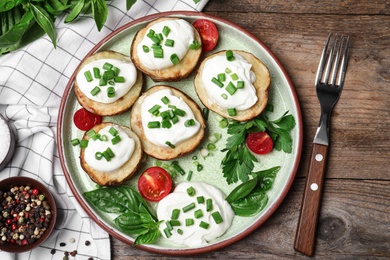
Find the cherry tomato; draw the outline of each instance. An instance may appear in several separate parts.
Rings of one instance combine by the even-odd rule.
[[[266,154],[270,152],[273,148],[273,141],[271,137],[265,132],[253,132],[247,135],[246,142],[247,146],[253,153],[260,154]]]
[[[169,194],[172,188],[172,179],[170,175],[166,170],[162,168],[157,166],[153,166],[145,170],[140,177],[138,181],[138,189],[141,195],[147,200],[156,202],[160,200]]]
[[[194,20],[193,25],[199,33],[201,37],[202,41],[202,47],[203,51],[207,52],[213,50],[215,47],[219,39],[218,30],[214,23],[208,20],[204,19],[199,19],[195,21]]]
[[[101,123],[102,121],[102,117],[98,115],[96,115],[90,112],[83,108],[77,110],[74,115],[73,118],[74,123],[78,129],[82,130],[83,131],[87,131],[91,129],[94,126]]]

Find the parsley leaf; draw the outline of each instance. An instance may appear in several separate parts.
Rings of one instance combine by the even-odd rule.
[[[221,152],[227,152],[221,163],[223,175],[229,185],[238,181],[247,182],[254,168],[254,163],[258,162],[257,158],[253,155],[247,147],[245,141],[248,134],[252,132],[266,131],[270,135],[274,142],[274,148],[279,151],[290,153],[292,152],[293,141],[290,133],[295,125],[295,118],[286,112],[279,118],[275,120],[269,120],[268,117],[262,114],[257,118],[244,122],[240,122],[232,120],[229,123],[227,131],[229,135],[227,139],[226,146]]]

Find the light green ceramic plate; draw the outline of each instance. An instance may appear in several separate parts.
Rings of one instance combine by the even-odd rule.
[[[285,111],[289,111],[295,118],[297,123],[292,132],[293,142],[293,152],[289,154],[275,151],[265,156],[261,157],[256,165],[255,170],[267,169],[274,166],[281,166],[272,190],[268,193],[269,201],[265,209],[253,217],[235,217],[231,228],[222,236],[208,246],[200,248],[181,248],[169,243],[163,238],[153,245],[143,245],[138,248],[153,252],[172,255],[190,255],[212,251],[226,246],[240,239],[254,231],[266,221],[275,211],[286,195],[294,179],[298,166],[301,153],[302,141],[302,124],[300,108],[296,94],[291,82],[283,67],[267,47],[249,32],[225,20],[200,13],[192,12],[170,12],[157,14],[145,17],[125,25],[112,33],[93,48],[87,56],[102,50],[114,50],[129,55],[129,50],[135,33],[150,21],[163,16],[171,16],[183,18],[190,22],[200,18],[205,18],[214,22],[218,26],[220,38],[217,47],[213,52],[229,49],[244,50],[252,53],[260,59],[268,68],[271,74],[271,84],[269,98],[275,109],[272,115],[276,118],[281,116]],[[114,214],[108,214],[98,211],[83,198],[82,193],[96,188],[96,184],[91,181],[88,176],[81,168],[79,162],[79,148],[72,147],[70,143],[71,139],[84,135],[74,125],[72,120],[74,112],[80,108],[73,90],[74,72],[67,86],[63,96],[60,108],[58,126],[58,140],[60,158],[66,179],[74,195],[84,209],[91,218],[113,236],[129,244],[133,244],[134,238],[119,231],[113,223]],[[210,112],[205,140],[201,145],[202,148],[207,142],[207,135],[211,133],[220,133],[224,136],[217,144],[217,152],[203,160],[199,154],[199,149],[180,159],[180,165],[188,171],[193,170],[192,181],[203,181],[216,186],[227,194],[237,185],[228,185],[223,177],[220,164],[224,154],[218,151],[224,148],[227,135],[226,131],[219,127],[216,115]],[[193,85],[194,72],[186,79],[175,83],[162,83],[180,89],[193,98],[202,109],[203,106],[196,95]],[[122,125],[129,126],[129,111],[117,116],[105,117],[103,121],[111,121]],[[125,184],[136,188],[137,179],[142,170],[151,165],[155,164],[155,159],[147,158],[146,162],[132,179]],[[192,158],[196,154],[200,161],[205,166],[201,173],[197,171]],[[145,90],[156,84],[150,78],[145,77]],[[174,182],[184,181],[185,177],[179,176]]]

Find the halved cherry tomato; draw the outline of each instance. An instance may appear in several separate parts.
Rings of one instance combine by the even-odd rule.
[[[273,148],[273,141],[271,137],[265,132],[253,132],[247,135],[246,142],[247,146],[253,153],[260,154],[266,154],[270,152]]]
[[[159,201],[163,198],[169,194],[172,188],[172,179],[170,175],[166,170],[162,168],[157,166],[153,166],[145,170],[140,177],[138,181],[138,189],[141,195],[147,200],[155,202]]]
[[[73,118],[74,123],[76,127],[83,131],[87,131],[91,129],[94,126],[101,123],[102,121],[102,117],[98,115],[96,115],[90,112],[83,108],[77,110],[74,115]]]
[[[218,41],[219,37],[218,30],[215,24],[212,22],[208,20],[204,19],[199,19],[195,21],[194,20],[193,25],[199,33],[202,39],[202,47],[203,51],[207,52],[213,50],[215,47]]]

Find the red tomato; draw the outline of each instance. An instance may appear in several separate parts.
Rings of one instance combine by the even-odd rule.
[[[218,30],[214,23],[208,20],[204,19],[199,19],[195,21],[194,20],[193,25],[199,33],[202,39],[202,47],[203,51],[207,52],[213,50],[215,47],[219,39]]]
[[[266,154],[270,152],[273,148],[273,141],[271,137],[265,132],[253,132],[247,135],[246,142],[247,146],[253,153],[260,154]]]
[[[102,117],[98,115],[96,115],[90,112],[83,108],[82,108],[75,112],[75,113],[73,117],[74,124],[75,124],[77,128],[83,131],[87,131],[91,129],[94,126],[101,123],[102,121]]]
[[[141,195],[147,200],[156,202],[160,200],[169,194],[172,188],[172,179],[170,175],[166,170],[162,168],[157,166],[153,166],[145,170],[140,177],[138,181],[138,189]]]

